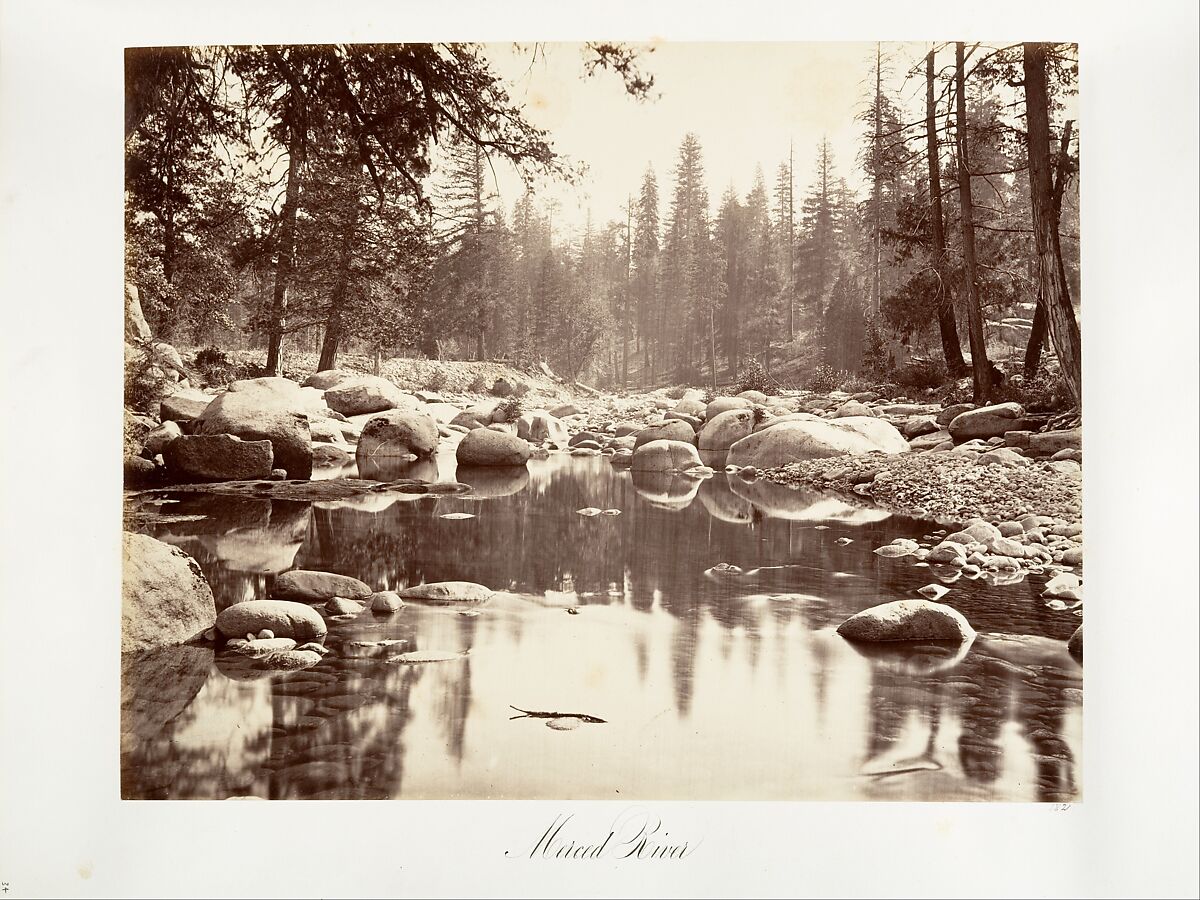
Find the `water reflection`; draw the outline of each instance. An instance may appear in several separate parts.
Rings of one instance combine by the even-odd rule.
[[[351,574],[382,590],[435,580],[477,580],[505,593],[474,613],[411,605],[397,613],[332,623],[328,644],[338,652],[307,671],[273,675],[232,654],[177,647],[157,659],[126,659],[123,668],[122,785],[126,797],[416,798],[973,799],[1070,800],[1078,797],[1082,673],[1063,645],[1079,619],[1041,605],[1035,583],[998,587],[963,580],[944,599],[964,612],[981,636],[955,656],[932,646],[869,648],[847,644],[832,629],[860,608],[908,595],[934,578],[930,570],[870,553],[897,536],[921,538],[931,526],[820,495],[718,475],[704,480],[614,470],[604,458],[557,455],[523,469],[458,470],[446,455],[389,476],[463,481],[473,490],[459,495],[380,494],[316,504],[178,494],[170,512],[203,517],[153,526],[153,534],[184,548],[199,560],[221,605],[268,594],[273,576],[293,566]],[[598,715],[608,723],[555,732],[538,719],[509,721],[510,706]],[[446,661],[407,666],[387,659],[412,650],[468,654]],[[575,509],[621,509],[621,516],[580,517]],[[384,652],[349,642],[399,641]],[[448,512],[472,512],[474,519],[442,519]],[[722,561],[735,568],[705,576]]]

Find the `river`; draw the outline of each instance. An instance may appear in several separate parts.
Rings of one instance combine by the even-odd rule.
[[[191,554],[205,572],[220,607],[269,595],[274,575],[294,567],[349,574],[380,590],[442,580],[477,581],[503,593],[471,611],[411,604],[387,617],[366,611],[352,621],[332,622],[326,643],[334,652],[314,669],[268,674],[204,645],[174,648],[123,660],[122,793],[126,798],[519,799],[959,800],[1072,801],[1081,797],[1082,669],[1064,647],[1080,619],[1039,600],[1041,576],[1007,585],[936,571],[910,557],[883,559],[871,551],[899,536],[930,543],[945,528],[815,493],[719,474],[703,481],[613,469],[605,458],[554,454],[523,469],[461,473],[472,493],[440,496],[381,494],[317,503],[165,492],[138,497],[174,518],[145,529]],[[907,596],[940,578],[951,591],[942,601],[961,610],[980,635],[964,653],[933,647],[855,646],[834,633],[841,620],[866,607]],[[605,721],[562,730],[512,709],[584,713]],[[389,475],[455,481],[453,454]],[[410,666],[387,661],[396,650],[442,653],[452,658]],[[348,646],[350,641],[398,640],[389,654]],[[620,515],[580,515],[587,507],[620,511]]]

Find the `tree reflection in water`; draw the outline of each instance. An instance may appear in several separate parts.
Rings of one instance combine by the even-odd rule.
[[[1041,605],[1035,583],[993,588],[981,581],[956,583],[949,597],[981,634],[958,658],[927,648],[855,648],[832,633],[839,621],[868,606],[905,596],[932,580],[931,570],[870,553],[896,536],[921,538],[932,525],[853,506],[829,496],[718,475],[703,481],[613,470],[604,458],[557,455],[521,470],[455,470],[452,457],[387,470],[386,477],[462,480],[473,492],[461,495],[382,494],[315,504],[182,494],[164,510],[204,519],[156,524],[150,532],[191,552],[207,574],[220,605],[268,595],[275,575],[294,567],[348,573],[381,590],[440,580],[478,581],[503,592],[475,615],[411,605],[395,615],[332,623],[328,644],[337,652],[309,671],[271,675],[223,652],[214,661],[193,649],[155,664],[128,660],[124,670],[128,731],[123,736],[123,792],[126,797],[598,797],[621,796],[697,798],[1076,799],[1082,675],[1062,644],[1079,620]],[[551,709],[573,705],[610,721],[563,734],[507,720],[508,703]],[[389,654],[419,649],[471,653],[464,658],[415,666],[387,662]],[[349,648],[347,641],[405,640],[385,653]],[[621,509],[620,516],[579,516],[577,508]],[[447,512],[472,512],[474,519],[443,519]]]

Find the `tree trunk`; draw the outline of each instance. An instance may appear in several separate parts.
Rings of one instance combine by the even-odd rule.
[[[1034,378],[1040,366],[1042,348],[1045,342],[1047,331],[1047,320],[1043,295],[1040,289],[1031,327],[1031,331],[1024,358],[1023,370],[1025,378]]]
[[[716,365],[715,340],[715,317],[713,309],[710,306],[710,323],[709,357],[710,371],[711,389],[715,394],[717,382]]]
[[[343,336],[343,315],[346,295],[349,285],[359,210],[356,201],[351,206],[340,250],[337,276],[330,298],[330,303],[317,371],[334,370],[340,342]]]
[[[945,240],[940,167],[936,129],[936,111],[934,65],[935,53],[931,50],[926,59],[926,133],[932,225],[932,262],[939,281],[939,294],[937,312],[938,324],[944,357],[949,374],[956,377],[965,372],[967,367],[962,354],[955,316],[953,301],[945,259]]]
[[[876,316],[880,315],[881,301],[881,235],[882,201],[881,165],[882,131],[881,47],[877,41],[876,52],[876,73],[873,156],[873,200],[874,212],[873,245],[873,286],[871,315]]]
[[[274,289],[269,315],[269,338],[267,362],[267,375],[283,376],[283,352],[289,289],[294,267],[296,217],[299,203],[300,185],[300,172],[303,164],[304,142],[293,124],[289,128],[288,165],[287,178],[277,254]]]
[[[991,367],[987,358],[981,307],[979,299],[974,235],[972,190],[966,134],[966,107],[964,65],[964,43],[956,42],[956,87],[956,141],[958,158],[957,162],[963,247],[965,299],[968,313],[969,341],[972,358],[974,398],[977,403],[988,403],[991,396]]]
[[[1049,334],[1065,378],[1077,405],[1082,405],[1081,362],[1081,339],[1070,298],[1061,251],[1058,216],[1050,157],[1049,117],[1044,44],[1027,42],[1023,47],[1024,82],[1027,111],[1027,139],[1033,227],[1038,261],[1039,282]]]

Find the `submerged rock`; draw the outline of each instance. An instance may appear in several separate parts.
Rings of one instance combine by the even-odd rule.
[[[973,640],[976,633],[962,614],[951,607],[928,600],[898,600],[867,609],[849,618],[838,627],[837,632],[848,640],[863,641],[911,641],[922,640],[959,642]]]
[[[370,601],[370,607],[373,612],[382,613],[388,613],[401,609],[404,605],[403,601],[397,592],[393,591],[382,591],[372,594]]]
[[[325,602],[337,597],[347,598],[353,600],[365,600],[372,596],[373,591],[367,584],[353,577],[331,573],[306,570],[293,570],[280,574],[276,579],[271,592],[274,599],[314,603]]]
[[[406,588],[397,593],[402,599],[432,605],[450,605],[460,603],[485,603],[495,594],[493,590],[481,584],[463,581],[448,581],[446,582],[433,582]]]
[[[344,597],[335,597],[326,602],[325,608],[328,613],[335,616],[346,615],[356,615],[364,610],[364,605]]]

